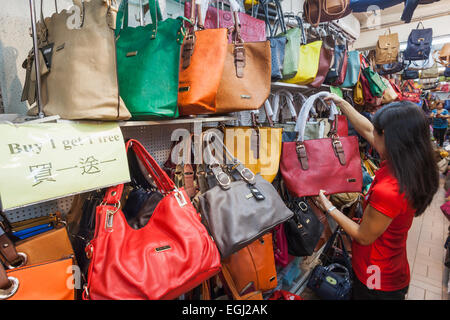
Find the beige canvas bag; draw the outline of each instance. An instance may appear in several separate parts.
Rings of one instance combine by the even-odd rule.
[[[115,0],[72,0],[79,10],[68,11],[64,10],[44,20],[37,23],[37,33],[40,52],[43,109],[46,116],[58,115],[63,119],[122,120],[129,119],[131,116],[119,94],[116,63],[116,52],[114,35],[115,19],[117,10]],[[30,105],[35,101],[35,77],[33,63],[34,58],[31,53],[23,66],[27,69],[27,76],[22,99],[29,101]],[[37,106],[28,112],[33,115],[37,113]]]
[[[399,42],[398,33],[391,33],[389,28],[389,34],[381,35],[378,40],[376,48],[376,59],[375,57],[376,64],[387,64],[397,62],[400,44]]]

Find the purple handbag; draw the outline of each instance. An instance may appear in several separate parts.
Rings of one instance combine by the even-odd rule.
[[[440,207],[443,213],[450,222],[450,201],[449,201],[445,203]]]
[[[239,19],[241,27],[241,36],[244,42],[249,42],[266,41],[266,28],[265,21],[255,18],[242,12],[238,12]],[[233,13],[230,11],[221,10],[209,5],[207,10],[204,25],[204,29],[228,28],[229,29],[234,27]],[[185,16],[189,18],[190,14],[191,2],[185,2],[184,11]],[[231,33],[229,37],[229,42],[232,42]],[[219,13],[219,25],[217,27],[218,15]]]

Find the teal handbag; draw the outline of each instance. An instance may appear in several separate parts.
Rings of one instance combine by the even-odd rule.
[[[351,51],[349,52],[348,53],[348,60],[346,76],[344,81],[341,86],[341,87],[346,88],[354,87],[356,84],[359,78],[360,69],[361,69],[359,53],[358,51]]]
[[[183,20],[182,16],[175,19],[169,18],[163,21],[158,0],[150,0],[149,6],[152,23],[145,26],[128,27],[128,0],[124,0],[119,9],[116,22],[116,43],[119,87],[120,95],[134,119],[153,118],[175,118],[179,115],[177,105],[180,51],[184,36]]]

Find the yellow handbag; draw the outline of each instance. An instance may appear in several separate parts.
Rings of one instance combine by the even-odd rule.
[[[382,99],[382,104],[385,104],[390,103],[398,99],[398,95],[392,87],[392,86],[389,81],[389,80],[385,79],[387,78],[381,77],[382,80],[387,87],[383,94]]]
[[[305,45],[300,45],[300,50],[298,68],[297,74],[292,78],[283,81],[287,83],[300,84],[309,84],[313,82],[316,77],[319,67],[319,63],[321,47],[323,42],[321,40],[315,41]]]
[[[353,96],[354,103],[361,106],[364,105],[365,100],[364,102],[363,90],[362,85],[360,80],[359,79],[354,89],[354,98]]]
[[[230,150],[233,155],[255,174],[259,173],[266,181],[272,183],[278,173],[281,154],[282,140],[282,128],[264,127],[228,127],[224,129],[224,145]]]

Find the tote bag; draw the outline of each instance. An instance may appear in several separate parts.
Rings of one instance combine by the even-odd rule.
[[[283,81],[287,83],[300,84],[308,84],[313,82],[318,72],[319,68],[320,54],[321,50],[322,42],[321,40],[300,46],[298,63],[299,67],[298,71],[294,77]]]
[[[359,53],[358,51],[352,51],[348,52],[348,59],[347,70],[344,82],[342,83],[341,87],[346,88],[354,87],[358,81],[359,75],[361,69]]]
[[[183,39],[183,18],[162,20],[158,1],[150,0],[149,8],[153,23],[145,26],[133,27],[128,27],[128,0],[124,0],[118,13],[116,27],[118,71],[120,94],[134,118],[138,119],[144,117],[173,118],[178,116],[178,109],[177,105],[180,50]]]

